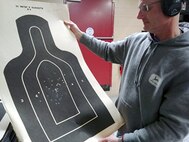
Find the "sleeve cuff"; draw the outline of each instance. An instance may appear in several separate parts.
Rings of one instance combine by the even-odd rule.
[[[127,133],[129,134],[124,134],[122,137],[122,142],[138,142],[138,139],[137,139],[135,134],[133,133]]]

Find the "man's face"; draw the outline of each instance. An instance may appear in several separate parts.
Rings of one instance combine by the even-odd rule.
[[[161,30],[163,25],[164,25],[167,20],[167,18],[163,13],[161,9],[161,4],[160,0],[140,0],[139,3],[139,10],[137,18],[142,20],[144,25],[143,29],[146,31],[153,33],[156,33],[160,31],[158,30]]]

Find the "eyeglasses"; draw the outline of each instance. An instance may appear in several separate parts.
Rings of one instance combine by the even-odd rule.
[[[139,9],[143,12],[147,12],[151,10],[151,7],[150,6],[154,4],[161,2],[159,1],[160,0],[156,1],[146,4],[141,4],[139,5]]]

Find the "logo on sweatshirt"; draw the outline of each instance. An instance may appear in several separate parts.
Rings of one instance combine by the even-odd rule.
[[[150,84],[151,84],[156,87],[157,87],[160,82],[161,78],[157,75],[156,74],[152,74],[149,79]]]

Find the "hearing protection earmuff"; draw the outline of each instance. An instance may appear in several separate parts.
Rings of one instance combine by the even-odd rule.
[[[167,16],[171,17],[177,15],[179,12],[180,14],[180,12],[182,8],[182,0],[161,0],[161,6],[163,13]]]

